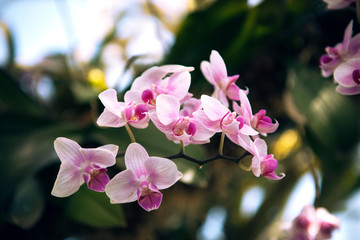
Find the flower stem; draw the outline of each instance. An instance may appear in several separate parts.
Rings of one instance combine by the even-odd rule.
[[[181,139],[180,142],[180,152],[181,154],[185,154],[185,150],[183,141]]]
[[[219,155],[222,156],[223,154],[223,147],[224,145],[225,133],[223,132],[222,131],[221,138],[219,146]]]
[[[134,136],[128,124],[126,122],[125,127],[130,138],[132,143],[135,143],[136,141]]]

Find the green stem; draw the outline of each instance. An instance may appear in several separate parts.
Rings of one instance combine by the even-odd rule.
[[[130,138],[132,143],[135,143],[136,141],[134,136],[128,124],[126,122],[125,127]]]
[[[180,142],[180,152],[181,154],[185,154],[185,150],[183,141],[181,139]]]
[[[225,133],[223,132],[222,131],[221,138],[219,146],[219,155],[222,156],[223,154],[223,147],[224,145]]]

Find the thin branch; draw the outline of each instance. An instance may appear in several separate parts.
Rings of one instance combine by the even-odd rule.
[[[182,158],[189,161],[197,164],[201,166],[207,163],[222,159],[230,161],[240,165],[241,168],[247,171],[249,171],[249,167],[244,166],[240,161],[245,157],[252,154],[248,153],[250,152],[246,152],[240,156],[236,158],[228,156],[218,154],[204,160],[199,160],[188,155],[180,151],[179,153],[167,157],[165,158],[172,159],[177,159]],[[119,153],[118,152],[117,157],[123,157],[124,155],[124,153]]]

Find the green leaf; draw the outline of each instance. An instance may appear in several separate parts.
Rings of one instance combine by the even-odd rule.
[[[44,196],[43,192],[38,183],[34,178],[30,178],[19,185],[15,192],[15,195],[9,211],[9,216],[13,223],[24,229],[28,229],[35,225],[36,222],[38,221],[42,214],[44,209]]]
[[[75,221],[79,222],[86,225],[97,228],[102,228],[125,227],[126,225],[126,221],[123,214],[121,206],[118,204],[111,204],[109,199],[104,192],[97,192],[87,189],[85,185],[79,189],[79,191],[69,198],[69,201],[65,209],[67,216]]]
[[[359,137],[359,132],[358,119],[355,108],[348,96],[341,95],[335,91],[335,84],[320,76],[320,70],[314,71],[304,68],[297,68],[291,72],[290,79],[291,91],[295,102],[301,112],[307,120],[306,125],[311,133],[327,151],[332,152],[341,151],[343,152],[352,149],[358,141]]]

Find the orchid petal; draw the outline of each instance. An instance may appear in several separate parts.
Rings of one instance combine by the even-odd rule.
[[[159,208],[160,205],[162,200],[163,195],[158,190],[154,184],[150,183],[149,186],[149,188],[152,192],[148,194],[144,195],[143,196],[141,190],[138,190],[137,192],[138,198],[138,202],[141,207],[147,211],[151,211]]]
[[[99,98],[103,104],[107,109],[115,114],[121,112],[122,110],[121,106],[118,101],[117,98],[117,92],[113,89],[107,89],[99,94]]]
[[[211,68],[211,64],[207,61],[202,61],[200,67],[201,70],[204,76],[209,82],[210,83],[215,86],[217,85],[212,74]]]
[[[168,188],[174,184],[182,177],[182,173],[178,171],[176,164],[172,161],[168,159],[159,157],[149,157],[144,163],[145,168],[148,175],[148,181],[154,183],[152,184],[156,185],[159,190]]]
[[[285,177],[285,174],[284,173],[280,173],[280,176],[276,175],[276,173],[274,172],[270,172],[272,173],[268,173],[265,175],[263,175],[264,177],[272,180],[279,180]]]
[[[353,79],[353,71],[357,69],[360,69],[360,58],[355,58],[341,64],[335,69],[334,74],[334,78],[336,82],[345,87],[353,87],[357,85],[357,84]]]
[[[89,164],[94,164],[100,167],[106,167],[114,165],[116,161],[113,152],[110,151],[106,149],[100,148],[91,148],[85,149],[87,148],[82,148],[80,151]]]
[[[150,157],[144,147],[137,143],[131,143],[126,150],[124,158],[125,158],[125,162],[126,168],[132,170],[134,173],[138,178],[141,176],[146,175],[146,170],[144,166],[144,161]]]
[[[186,72],[181,72],[172,74],[169,79],[168,86],[165,88],[167,89],[167,93],[175,97],[180,100],[186,96],[190,87],[191,81],[191,76],[189,72],[185,71]]]
[[[141,94],[137,91],[130,90],[125,93],[124,98],[125,103],[135,102],[136,103],[141,103],[143,102],[141,96]]]
[[[221,132],[222,130],[220,126],[220,121],[214,121],[210,120],[208,116],[206,115],[205,111],[201,110],[199,110],[195,112],[194,111],[193,115],[203,126],[213,132]]]
[[[167,125],[171,123],[176,122],[179,118],[179,114],[180,104],[179,100],[176,97],[169,95],[162,94],[157,97],[156,102],[157,102],[156,106],[156,110],[158,118],[162,124]]]
[[[95,176],[90,176],[89,178],[85,179],[85,183],[86,182],[89,189],[100,192],[104,192],[106,186],[110,180],[109,177],[106,172],[107,170],[105,168],[99,169]]]
[[[216,131],[212,131],[203,126],[197,119],[192,119],[192,122],[195,123],[196,127],[196,132],[193,136],[193,139],[196,141],[206,141],[214,135]]]
[[[136,176],[135,176],[133,171],[129,169],[130,170],[125,170],[119,173],[109,181],[105,188],[105,192],[110,199],[112,204],[113,203],[125,203],[132,202],[137,200],[137,195],[136,195],[138,187],[140,183]]]
[[[210,62],[212,66],[213,78],[214,76],[215,81],[227,78],[227,71],[225,63],[223,59],[220,55],[216,50],[212,50],[211,54],[210,55]]]
[[[72,140],[64,137],[58,137],[54,142],[54,147],[56,152],[62,163],[66,162],[70,162],[74,165],[78,167],[80,167],[86,161],[83,155],[82,155],[80,151],[81,147],[79,144]]]
[[[236,84],[232,83],[227,87],[226,92],[226,93],[229,99],[238,101],[239,100],[240,100],[239,96],[239,92],[240,90],[242,91]],[[237,75],[236,75],[237,77],[239,76]]]
[[[102,127],[122,127],[126,124],[126,120],[116,115],[111,111],[109,109],[105,108],[104,110],[97,120],[97,125],[101,126]]]
[[[266,156],[267,154],[267,145],[265,141],[263,139],[257,138],[254,142],[254,146],[255,146],[260,157],[261,156]]]
[[[166,125],[162,124],[159,119],[156,112],[151,112],[150,114],[150,118],[151,120],[158,129],[162,132],[166,134],[168,134],[172,132],[173,125],[172,124]]]
[[[206,95],[202,95],[201,98],[202,106],[206,114],[210,120],[215,121],[220,120],[222,119],[224,115],[226,115],[229,111],[221,102],[214,98]]]
[[[107,150],[111,152],[113,155],[115,159],[119,148],[117,145],[111,144],[106,144],[108,145],[101,146],[96,149],[102,149]]]
[[[60,197],[66,197],[71,195],[77,191],[84,182],[84,180],[81,174],[81,169],[80,169],[72,164],[72,163],[68,161],[64,161],[61,165],[55,182],[51,193],[53,196]]]
[[[347,95],[352,95],[359,94],[360,92],[360,85],[358,85],[354,87],[344,87],[340,85],[339,84],[336,88],[336,91],[342,94]]]

